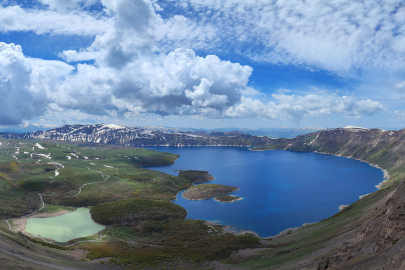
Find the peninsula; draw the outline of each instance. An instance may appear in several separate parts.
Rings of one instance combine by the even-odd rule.
[[[239,189],[236,187],[223,185],[215,184],[202,184],[200,185],[196,185],[191,187],[183,193],[183,197],[189,200],[203,200],[210,199],[217,196],[224,194],[228,194]]]

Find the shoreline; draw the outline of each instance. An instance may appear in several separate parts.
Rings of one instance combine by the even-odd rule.
[[[76,210],[61,210],[56,212],[51,212],[37,213],[31,216],[18,219],[14,219],[12,220],[13,222],[14,230],[17,231],[28,233],[26,232],[25,232],[26,222],[31,218],[48,218],[60,216],[67,214]]]
[[[377,164],[375,164],[359,158],[353,158],[352,156],[348,156],[336,155],[328,153],[315,151],[311,151],[310,153],[313,153],[329,155],[333,156],[346,158],[356,160],[362,162],[364,162],[373,167],[379,169],[383,172],[383,181],[376,185],[375,186],[378,190],[382,189],[387,182],[389,181],[390,177],[390,176],[387,170],[382,168]],[[262,239],[274,238],[278,237],[283,236],[282,234],[286,232],[293,232],[299,229],[300,228],[306,227],[305,225],[309,223],[305,223],[304,223],[302,227],[287,228],[287,229],[281,232],[278,235],[270,236]],[[254,148],[248,150],[253,151],[258,151],[256,152],[265,151],[278,151],[276,150],[282,151],[299,152],[301,151],[295,151],[284,149],[273,149],[255,150]],[[341,211],[349,205],[341,205],[338,207],[340,212]],[[374,192],[359,196],[359,200],[375,192],[374,190]],[[318,223],[319,221],[318,222],[310,223],[309,222],[310,225]]]
[[[253,234],[257,237],[263,239],[265,238],[259,236],[256,232],[250,230],[244,231],[246,230],[238,230],[232,229],[237,227],[232,227],[229,225],[222,225],[218,223],[221,221],[209,221],[205,220],[205,222],[212,226],[218,225],[222,226],[222,228],[224,231],[225,232],[233,234],[238,236],[240,235],[249,234]]]
[[[379,190],[384,187],[384,184],[388,182],[390,178],[390,176],[387,170],[382,168],[377,164],[372,163],[367,161],[349,156],[336,155],[328,153],[321,152],[315,151],[311,151],[311,153],[323,154],[328,155],[356,160],[362,162],[364,162],[371,166],[381,170],[383,173],[383,181],[376,185],[375,187]],[[263,239],[272,238],[281,236],[282,233],[292,231],[318,223],[319,221],[311,223],[304,223],[303,226],[299,227],[292,228],[288,228],[281,232],[277,235],[266,237],[259,237]],[[250,146],[232,146],[238,148],[242,147],[249,148],[249,151],[254,151],[258,152],[263,151],[276,151],[276,149],[265,149],[255,150],[255,148]],[[359,200],[373,193],[374,192],[359,196]],[[176,199],[171,202],[177,201],[177,195],[182,192],[190,188],[187,188],[178,192],[176,195]],[[299,151],[295,151],[284,149],[277,149],[282,151],[301,152]],[[344,210],[340,207],[347,205],[339,205],[339,211]],[[184,146],[165,146],[168,147],[174,147],[179,148]],[[230,193],[221,194],[214,197],[214,201],[217,196],[229,194]],[[189,200],[186,198],[182,195],[183,199]],[[213,198],[207,199],[200,199],[203,200],[209,200]],[[197,200],[191,200],[189,201],[199,201]],[[197,147],[203,147],[202,145]],[[213,222],[211,221],[205,221],[208,222]],[[222,225],[225,226],[230,226],[228,225]],[[232,147],[231,145],[227,147]],[[257,235],[257,233],[253,232],[254,233]],[[230,232],[233,230],[229,230]]]
[[[355,160],[366,163],[371,166],[375,168],[380,169],[383,173],[383,181],[376,185],[375,186],[378,190],[382,189],[387,182],[389,181],[390,177],[390,176],[387,170],[382,168],[377,164],[375,164],[359,158],[354,158],[351,156],[334,155],[332,154],[322,152],[314,151],[312,152],[315,153],[324,154],[328,155],[346,158]],[[360,196],[361,197],[369,195],[371,193]],[[288,151],[290,150],[286,150],[284,151]]]

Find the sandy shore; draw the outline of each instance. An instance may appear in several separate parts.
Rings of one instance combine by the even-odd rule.
[[[14,229],[17,231],[24,231],[26,224],[27,220],[30,218],[47,218],[59,216],[72,212],[71,210],[61,210],[61,211],[49,213],[49,212],[42,213],[38,213],[28,217],[19,219],[14,219],[13,221]]]

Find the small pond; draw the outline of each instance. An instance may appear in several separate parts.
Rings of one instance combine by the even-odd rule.
[[[61,216],[46,218],[32,218],[28,219],[26,224],[25,231],[33,235],[39,235],[46,238],[52,239],[59,242],[66,242],[72,239],[89,236],[98,232],[104,229],[105,227],[94,222],[91,218],[88,208],[80,208],[75,211]]]

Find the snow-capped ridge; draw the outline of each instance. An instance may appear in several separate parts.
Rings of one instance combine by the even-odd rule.
[[[341,128],[348,129],[361,129],[368,130],[368,128],[359,127],[353,126],[346,126]]]

